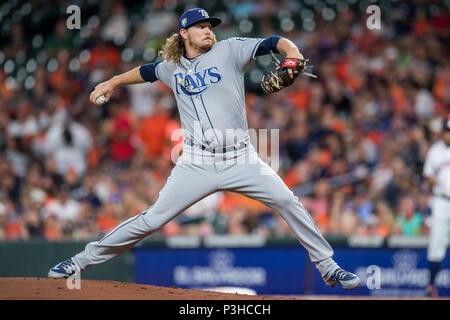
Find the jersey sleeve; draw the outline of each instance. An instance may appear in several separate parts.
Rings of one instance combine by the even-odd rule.
[[[265,39],[263,38],[243,38],[235,37],[227,40],[230,46],[231,52],[233,59],[234,64],[236,68],[239,72],[244,73],[248,67],[255,59],[257,50],[261,44]]]
[[[166,61],[161,62],[154,62],[142,65],[139,70],[142,78],[146,81],[151,82],[155,82],[153,81],[159,80],[171,88],[171,76],[170,67]]]
[[[260,56],[268,54],[269,54],[271,50],[273,53],[279,53],[277,46],[279,40],[283,37],[279,36],[273,36],[263,40],[258,46],[255,56]]]

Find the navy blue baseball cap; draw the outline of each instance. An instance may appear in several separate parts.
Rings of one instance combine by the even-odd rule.
[[[221,23],[221,19],[213,17],[210,17],[208,13],[205,9],[199,8],[193,8],[186,11],[181,15],[178,26],[178,32],[182,29],[186,29],[191,26],[199,22],[207,21],[210,22],[212,27],[214,27],[220,24]]]

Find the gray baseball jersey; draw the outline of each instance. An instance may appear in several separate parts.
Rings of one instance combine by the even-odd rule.
[[[291,228],[299,241],[307,250],[311,259],[326,280],[338,267],[332,258],[333,250],[316,227],[313,220],[305,208],[274,170],[261,160],[251,143],[247,143],[231,152],[225,151],[223,147],[233,145],[248,137],[248,130],[245,109],[244,84],[244,73],[249,65],[254,59],[259,46],[264,39],[252,39],[232,38],[217,43],[207,52],[191,60],[184,58],[177,64],[162,62],[157,64],[152,75],[144,75],[143,79],[160,80],[172,89],[176,99],[186,140],[183,145],[183,154],[179,158],[157,200],[149,209],[122,223],[100,240],[89,243],[84,251],[72,257],[81,269],[106,261],[133,247],[136,243],[159,229],[190,206],[212,193],[219,191],[229,191],[236,192],[257,200],[272,208],[281,215]],[[194,163],[190,160],[192,155],[201,155],[202,163]],[[232,142],[227,139],[227,130],[232,130]],[[224,151],[218,153],[211,149],[218,147]],[[187,143],[191,138],[196,143]]]
[[[258,45],[265,39],[257,38],[231,38],[215,44],[211,50],[193,59],[181,58],[180,63],[176,64],[163,61],[156,66],[156,77],[172,89],[178,105],[183,132],[186,138],[192,138],[197,142],[209,147],[220,147],[234,144],[238,141],[226,141],[231,139],[242,140],[248,129],[245,107],[245,97],[244,72],[254,59]]]

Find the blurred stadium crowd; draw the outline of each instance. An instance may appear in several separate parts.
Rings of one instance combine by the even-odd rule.
[[[259,57],[246,74],[246,102],[249,128],[280,129],[280,175],[308,209],[324,235],[380,235],[426,235],[428,230],[430,190],[421,172],[428,147],[439,137],[440,119],[449,113],[450,97],[449,33],[450,27],[449,1],[417,1],[413,2],[337,0],[191,1],[171,0],[149,1],[77,1],[81,9],[81,30],[68,30],[66,23],[66,1],[27,1],[13,0],[0,3],[0,240],[44,239],[51,241],[72,239],[91,240],[109,231],[122,221],[148,208],[156,199],[172,168],[171,150],[181,140],[171,138],[173,132],[180,127],[177,109],[171,91],[160,82],[118,88],[110,103],[100,107],[90,104],[88,97],[94,86],[116,74],[158,59],[157,52],[168,36],[175,32],[179,15],[190,7],[205,7],[210,14],[223,18],[224,23],[214,30],[219,41],[233,36],[258,37],[281,35],[295,42],[305,57],[310,59],[319,78],[299,77],[294,85],[276,94],[263,96],[257,86],[264,71],[272,68],[270,56]],[[290,236],[291,232],[285,222],[268,208],[250,199],[231,193],[216,193],[193,206],[159,231],[162,236],[184,234],[193,235],[262,233],[267,236]],[[368,30],[366,7],[375,3],[381,7],[381,30]]]

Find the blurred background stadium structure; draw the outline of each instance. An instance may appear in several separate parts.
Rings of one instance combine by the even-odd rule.
[[[167,37],[175,32],[179,15],[189,7],[205,7],[210,14],[222,18],[224,23],[214,30],[219,41],[234,36],[253,37],[284,36],[294,41],[306,57],[310,58],[319,79],[300,77],[293,86],[277,94],[262,96],[258,83],[263,73],[271,67],[271,56],[259,57],[246,74],[246,103],[249,128],[280,129],[280,175],[308,209],[324,236],[356,236],[428,235],[430,189],[421,173],[428,146],[439,137],[439,120],[449,112],[450,96],[449,32],[450,28],[449,1],[363,1],[349,0],[179,1],[175,0],[157,1],[31,1],[11,0],[0,3],[0,241],[41,240],[47,241],[96,239],[124,220],[148,208],[155,200],[173,166],[170,150],[181,140],[171,141],[171,135],[180,125],[176,105],[170,90],[160,82],[118,88],[109,104],[98,107],[88,102],[89,93],[97,83],[142,64],[160,59],[157,53]],[[169,223],[154,236],[193,235],[255,234],[267,237],[293,236],[286,223],[268,208],[247,198],[230,193],[217,193],[203,200]],[[371,4],[381,6],[381,30],[367,30],[365,9]],[[76,3],[81,9],[81,30],[68,30],[66,7]]]

